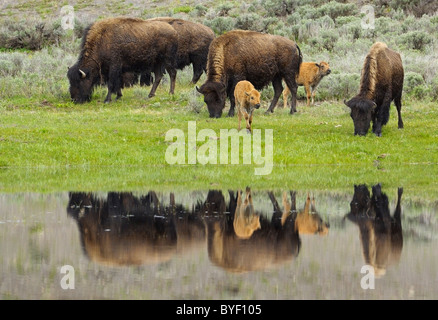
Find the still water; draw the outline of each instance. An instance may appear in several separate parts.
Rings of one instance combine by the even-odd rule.
[[[28,193],[0,193],[0,299],[211,299],[282,299],[438,299],[438,219],[436,202],[411,200],[402,187],[388,190],[378,184],[373,186],[352,185],[349,192],[276,191],[243,189],[239,190],[210,190],[181,193],[147,191],[143,193],[135,192],[86,193],[70,192],[44,194]]]

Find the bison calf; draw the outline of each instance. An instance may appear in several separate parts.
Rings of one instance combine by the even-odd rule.
[[[241,121],[243,115],[246,121],[246,128],[248,133],[252,132],[251,126],[253,117],[253,111],[260,108],[260,94],[249,81],[241,81],[237,83],[235,88],[234,95],[237,106],[238,112],[238,130],[242,129],[241,128]]]
[[[304,86],[306,91],[307,99],[307,106],[310,106],[310,100],[313,106],[314,102],[314,99],[317,87],[324,76],[329,75],[331,71],[329,63],[322,61],[319,64],[314,62],[302,62],[300,69],[299,74],[296,80],[298,86]],[[287,105],[288,97],[291,93],[288,87],[286,86],[283,92],[284,109]]]
[[[358,95],[347,102],[344,99],[344,103],[351,109],[350,115],[353,120],[354,126],[354,134],[363,136],[367,134],[371,122],[373,122],[372,129],[376,136],[381,136],[382,126],[388,122],[389,116],[390,104],[394,99],[398,114],[398,129],[403,128],[403,122],[401,116],[401,101],[404,77],[404,71],[400,54],[388,48],[387,45],[381,42],[376,42],[371,48],[365,60],[361,75],[360,89]]]

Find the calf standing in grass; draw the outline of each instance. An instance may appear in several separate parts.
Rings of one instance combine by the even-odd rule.
[[[404,71],[400,54],[388,48],[386,44],[381,42],[376,42],[371,48],[365,59],[361,75],[360,89],[357,95],[347,102],[343,101],[351,110],[350,115],[354,124],[354,134],[363,136],[367,134],[371,122],[373,123],[372,130],[376,136],[381,136],[382,126],[388,122],[390,113],[390,105],[393,100],[396,106],[398,114],[398,128],[403,129],[403,123],[401,113],[401,100],[403,88],[404,75]]]
[[[251,133],[252,131],[251,127],[254,109],[260,109],[260,94],[249,81],[244,80],[237,83],[234,93],[235,100],[237,105],[238,113],[238,129],[240,132],[241,126],[241,121],[243,115],[246,121],[246,128],[248,133]]]
[[[310,104],[310,98],[313,106],[314,100],[316,89],[320,82],[323,77],[331,73],[330,65],[326,62],[322,61],[319,64],[314,62],[302,62],[300,69],[299,74],[296,80],[298,86],[304,86],[307,96],[307,106],[311,105]],[[284,109],[287,107],[288,96],[290,95],[290,89],[286,86],[283,92]],[[294,111],[296,112],[296,108]]]

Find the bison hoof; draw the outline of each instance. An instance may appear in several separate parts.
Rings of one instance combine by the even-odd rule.
[[[246,129],[247,134],[251,134],[251,130],[250,129]]]

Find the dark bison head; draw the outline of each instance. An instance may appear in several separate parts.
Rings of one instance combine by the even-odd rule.
[[[219,118],[222,116],[222,112],[225,106],[225,102],[226,96],[225,88],[223,84],[215,82],[205,82],[200,88],[196,87],[198,92],[204,95],[204,101],[207,105],[208,110],[211,118]]]
[[[70,84],[69,92],[70,90],[71,99],[76,103],[82,103],[90,101],[94,85],[95,85],[95,79],[93,79],[93,76],[89,69],[84,68],[84,69],[79,68],[78,63],[69,68],[67,74]]]
[[[370,126],[376,107],[376,103],[371,100],[364,98],[357,97],[352,99],[347,102],[344,99],[344,103],[350,108],[350,115],[353,121],[354,125],[354,134],[364,136],[368,133]]]

